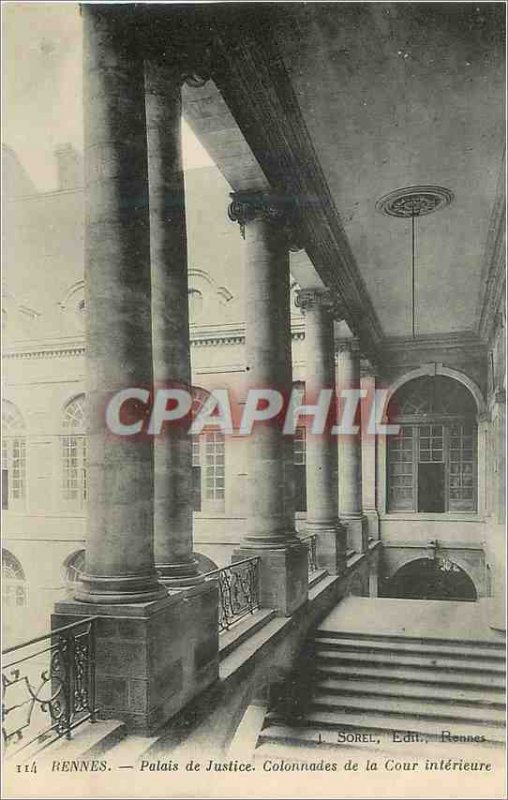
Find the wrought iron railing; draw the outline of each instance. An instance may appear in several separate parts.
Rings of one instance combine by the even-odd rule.
[[[313,534],[301,537],[301,541],[307,546],[308,564],[308,573],[309,577],[319,570],[317,555],[317,534]]]
[[[217,580],[219,591],[219,632],[226,631],[235,623],[247,615],[252,613],[259,608],[259,557],[252,557],[234,563],[227,567],[210,572],[205,575],[205,580]]]
[[[32,745],[46,746],[56,739],[62,737],[71,738],[73,728],[87,720],[95,721],[95,681],[94,624],[96,617],[91,617],[53,630],[48,634],[18,645],[6,648],[2,653],[2,734],[6,755],[18,753]]]

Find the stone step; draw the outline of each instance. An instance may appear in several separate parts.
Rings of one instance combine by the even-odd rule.
[[[130,732],[124,740],[119,742],[108,754],[108,763],[118,769],[120,769],[133,766],[144,757],[148,757],[148,754],[151,748],[158,740],[158,736],[147,736]]]
[[[51,760],[98,759],[114,750],[125,738],[128,734],[127,726],[123,721],[113,720],[99,720],[93,723],[89,721],[84,722],[73,730],[71,739],[61,738],[55,740],[41,749],[40,744],[35,742],[24,750],[18,760],[26,761],[35,757],[42,762]]]
[[[450,672],[468,673],[473,672],[496,674],[502,676],[505,672],[504,665],[496,662],[479,659],[471,659],[465,662],[458,663],[452,659],[420,655],[416,656],[400,655],[396,650],[386,653],[344,653],[338,650],[331,650],[324,644],[316,649],[316,657],[321,660],[332,660],[336,663],[349,664],[356,666],[377,664],[385,666],[403,666]]]
[[[389,734],[393,731],[416,731],[427,740],[441,741],[443,731],[447,731],[452,736],[462,736],[477,737],[480,742],[504,743],[505,737],[503,728],[499,727],[460,722],[460,723],[436,719],[429,720],[406,717],[400,722],[404,724],[399,727],[394,726],[394,717],[373,711],[368,714],[363,713],[359,714],[349,713],[339,710],[331,710],[311,709],[299,719],[299,727],[327,728],[337,730],[350,730],[354,732],[369,732],[383,734]],[[266,721],[267,725],[280,724],[284,725],[285,721],[275,710],[267,714]]]
[[[482,725],[486,724],[503,727],[505,720],[505,714],[503,710],[458,704],[450,705],[437,704],[419,699],[357,697],[343,697],[321,691],[315,691],[311,700],[311,709],[340,710],[349,713],[367,711],[397,717],[421,719],[432,719],[469,722]]]
[[[394,643],[381,640],[359,640],[348,638],[342,638],[325,635],[321,632],[314,640],[314,647],[321,647],[325,646],[331,649],[338,649],[345,652],[352,651],[359,652],[382,652],[410,654],[420,654],[424,656],[434,656],[458,659],[460,661],[467,659],[484,659],[498,661],[505,663],[505,654],[503,650],[478,646],[451,644],[446,643],[440,644],[436,643],[432,644],[416,642],[408,642],[402,641],[395,646]]]
[[[354,675],[350,677],[346,676],[342,679],[326,678],[317,681],[316,689],[330,693],[335,693],[346,696],[381,697],[391,697],[420,699],[439,704],[460,703],[505,709],[505,695],[503,689],[488,688],[477,689],[470,687],[465,688],[443,687],[437,685],[430,687],[412,683],[398,684],[394,682],[386,682],[363,680]]]
[[[441,672],[435,669],[416,668],[404,667],[400,665],[385,666],[374,664],[355,665],[338,663],[333,657],[328,659],[318,659],[316,664],[319,674],[324,676],[346,678],[351,680],[368,678],[377,681],[415,683],[432,687],[437,684],[443,687],[447,686],[460,687],[470,686],[478,688],[499,689],[504,689],[505,683],[504,676],[495,674],[477,674],[476,672],[468,673],[456,670],[452,672]]]
[[[497,639],[473,639],[446,637],[426,637],[397,634],[377,634],[370,632],[336,630],[323,624],[314,631],[315,638],[326,637],[340,639],[359,640],[386,643],[393,643],[397,645],[405,643],[412,644],[453,646],[476,647],[493,651],[501,651],[504,655],[506,648],[506,642],[503,638]]]

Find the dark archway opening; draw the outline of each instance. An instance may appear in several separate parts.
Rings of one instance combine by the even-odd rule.
[[[468,601],[473,602],[477,600],[477,593],[473,582],[465,572],[453,562],[436,559],[417,559],[401,567],[380,589],[380,596],[395,598],[439,600]]]

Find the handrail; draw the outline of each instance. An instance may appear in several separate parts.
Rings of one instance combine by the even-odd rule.
[[[98,616],[93,616],[78,620],[69,624],[52,630],[48,633],[19,644],[11,646],[2,650],[1,654],[4,656],[11,652],[37,643],[50,638],[56,634],[58,634],[82,624],[96,620]]]
[[[233,567],[247,563],[250,563],[254,561],[259,561],[260,557],[258,556],[253,556],[237,561],[235,561],[230,564],[225,566],[208,572],[203,574],[203,578],[208,578],[211,576],[218,574],[222,572],[226,569],[230,569]]]
[[[217,579],[219,594],[219,616],[218,620],[219,632],[227,631],[235,623],[248,614],[253,614],[259,607],[259,556],[252,556],[232,563],[225,567],[216,569],[204,574],[205,581]]]
[[[317,558],[317,545],[318,533],[310,533],[303,536],[299,536],[300,540],[306,544],[308,552],[308,572],[309,578],[319,570]]]
[[[88,719],[93,723],[96,718],[95,694],[95,623],[99,617],[94,616],[84,618],[52,630],[48,633],[5,649],[2,654],[15,654],[10,663],[2,663],[2,737],[9,756],[17,754],[31,745],[43,746],[60,737],[70,738],[75,727]]]

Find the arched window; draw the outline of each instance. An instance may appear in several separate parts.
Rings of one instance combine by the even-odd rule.
[[[2,576],[2,600],[4,608],[11,607],[27,607],[28,597],[27,585],[24,572],[20,563],[9,551],[2,549],[2,566],[1,570]]]
[[[399,435],[389,439],[387,466],[388,496],[388,511],[403,510],[440,513],[452,511],[474,511],[476,507],[477,455],[477,433],[475,401],[467,389],[453,379],[442,376],[424,376],[405,383],[391,398],[388,409],[389,422],[401,425]]]
[[[64,560],[63,569],[63,575],[65,583],[68,586],[74,585],[79,579],[81,574],[84,570],[85,566],[85,549],[80,549],[75,551]]]
[[[64,410],[62,422],[63,433],[62,438],[62,485],[63,499],[78,510],[83,508],[86,500],[87,489],[86,478],[86,403],[85,398],[83,394],[76,397],[68,403]]]
[[[15,405],[7,401],[2,401],[2,509],[15,508],[24,505],[26,490],[26,447],[25,428],[23,418]]]

